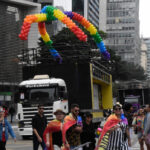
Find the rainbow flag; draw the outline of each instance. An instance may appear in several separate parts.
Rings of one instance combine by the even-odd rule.
[[[46,134],[49,133],[49,138],[50,142],[49,140],[50,144],[50,147],[47,147],[47,150],[54,150],[53,146],[52,142],[53,144],[52,139],[53,141],[52,137],[52,133],[55,132],[61,131],[61,129],[62,123],[60,121],[56,120],[52,120],[51,123],[50,121],[46,128],[43,135],[44,142],[46,143]]]
[[[109,129],[110,129],[116,125],[122,120],[118,119],[116,115],[113,114],[109,116],[105,124],[100,137],[98,141],[98,143],[95,149],[96,150],[106,150],[107,148],[107,147],[109,140],[109,131],[108,133]]]
[[[66,134],[67,130],[75,124],[78,122],[73,118],[71,114],[69,114],[69,115],[65,117],[64,122],[62,129],[63,142],[63,146],[62,150],[69,150],[65,145],[67,144],[66,139]]]

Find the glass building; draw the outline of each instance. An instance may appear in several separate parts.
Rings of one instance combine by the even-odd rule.
[[[76,12],[82,15],[87,19],[95,26],[98,28],[99,28],[99,1],[101,0],[93,0],[95,1],[91,0],[72,0],[72,11]]]
[[[101,0],[93,0],[95,1],[91,0],[84,0],[84,15],[93,25],[99,29],[99,10],[100,2],[99,1]]]
[[[106,41],[107,45],[110,49],[115,50],[116,54],[120,55],[123,61],[124,60],[129,62],[133,62],[135,64],[139,64],[140,66],[140,46],[139,27],[139,0],[107,0],[107,20],[106,29],[107,35],[108,37]]]

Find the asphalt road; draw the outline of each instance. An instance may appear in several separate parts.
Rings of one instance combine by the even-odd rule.
[[[7,142],[6,146],[6,150],[33,150],[32,138],[31,138],[24,140],[22,138],[19,134],[17,128],[16,124],[15,126],[12,126],[16,135],[16,139],[17,139],[15,143],[14,141],[9,135],[9,140]],[[39,150],[42,150],[40,146],[39,145]]]

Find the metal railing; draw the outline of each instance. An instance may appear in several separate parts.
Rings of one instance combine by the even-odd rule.
[[[97,65],[98,64],[93,63],[95,64],[92,64],[93,77],[96,79],[98,79],[106,83],[106,84],[110,84],[111,80],[110,82],[110,74],[104,71],[102,67]]]
[[[81,148],[85,146],[88,147],[91,142],[87,142],[78,146],[71,150],[79,150],[77,149]]]

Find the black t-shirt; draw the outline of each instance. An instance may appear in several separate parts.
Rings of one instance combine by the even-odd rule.
[[[42,118],[38,113],[33,117],[32,122],[32,128],[37,130],[37,131],[41,138],[42,137],[43,139],[43,134],[45,129],[47,125],[47,120],[45,116],[43,114]],[[36,136],[34,133],[33,131],[33,136]]]
[[[62,132],[60,131],[58,132],[53,132],[52,135],[53,141],[53,145],[58,145],[60,148],[62,145]]]
[[[127,117],[128,122],[128,126],[131,127],[132,127],[133,117],[133,113],[128,112],[124,112],[126,119]]]
[[[83,144],[87,142],[91,142],[88,148],[84,147],[83,150],[91,150],[92,149],[93,150],[95,147],[96,140],[95,139],[95,131],[93,123],[90,123],[89,125],[84,122],[83,125],[83,132],[81,134],[81,143]]]

